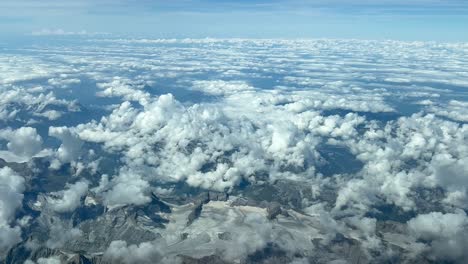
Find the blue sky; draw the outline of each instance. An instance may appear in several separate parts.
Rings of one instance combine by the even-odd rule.
[[[447,41],[468,41],[468,0],[315,0],[275,0],[271,1],[261,0],[169,0],[12,0],[1,0],[0,5],[0,32],[4,35],[22,35],[45,29],[55,30],[60,29],[66,32],[76,32],[84,30],[88,32],[104,32],[119,35],[154,37],[245,37],[268,38],[343,38],[376,39],[426,40]]]

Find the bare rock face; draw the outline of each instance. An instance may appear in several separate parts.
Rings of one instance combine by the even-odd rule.
[[[280,204],[276,202],[273,202],[268,204],[267,209],[268,219],[272,220],[273,219],[282,212],[281,206]]]
[[[270,203],[271,202],[277,202],[281,204],[284,208],[289,208],[298,209],[302,208],[302,203],[303,199],[313,200],[314,196],[310,187],[310,186],[305,185],[290,181],[283,180],[281,181],[277,181],[273,183],[269,183],[254,185],[250,185],[241,190],[237,190],[233,193],[242,197],[250,202],[255,201],[257,205],[263,201]]]
[[[204,192],[199,195],[194,200],[194,206],[191,212],[188,216],[187,222],[187,226],[191,225],[200,215],[203,208],[203,205],[211,201],[227,201],[228,199],[228,195],[227,193],[215,192],[211,191],[209,192]]]
[[[199,259],[186,256],[180,256],[182,260],[181,264],[232,264],[229,262],[224,261],[221,257],[214,255],[210,255],[212,256],[207,256],[200,258]]]
[[[76,254],[78,255],[75,255],[69,259],[67,260],[67,264],[91,264],[93,263],[92,260],[89,259],[80,254]]]
[[[203,208],[203,203],[198,203],[197,205],[196,203],[194,207],[188,216],[187,221],[187,226],[191,225],[195,220],[199,218]]]
[[[267,217],[270,221],[271,220],[275,219],[278,215],[288,216],[287,210],[283,208],[283,206],[278,202],[271,202],[263,201],[259,202],[251,199],[245,198],[238,198],[232,202],[230,206],[250,206],[264,208],[267,210]]]
[[[162,225],[161,221],[157,222],[155,220],[146,222],[147,218],[142,216],[141,212],[130,207],[125,207],[109,211],[104,215],[95,220],[83,222],[77,226],[84,233],[79,238],[66,243],[65,248],[74,251],[83,251],[91,253],[104,251],[112,241],[121,240],[131,244],[137,244],[143,242],[155,240],[160,237],[155,228],[153,227],[161,227]]]
[[[56,249],[52,249],[45,247],[32,248],[25,243],[21,243],[11,249],[6,259],[5,260],[5,264],[10,264],[23,263],[27,260],[37,261],[42,258],[46,259],[53,257],[59,259],[61,263],[68,264],[89,264],[100,263],[100,257],[89,258],[79,253],[65,253],[60,250]]]
[[[228,199],[228,194],[224,192],[215,192],[211,191],[207,193],[210,201],[227,201]]]
[[[223,246],[236,246],[238,236],[235,229],[218,229],[212,234],[199,235],[192,229],[200,227],[191,224],[199,219],[206,204],[217,201],[226,202],[218,204],[233,210],[237,214],[242,215],[244,210],[261,211],[265,221],[281,230],[285,222],[300,227],[303,223],[296,223],[295,213],[301,214],[302,200],[313,199],[309,187],[285,182],[264,183],[258,186],[250,186],[234,199],[230,200],[227,193],[210,191],[195,192],[186,196],[171,193],[163,199],[152,193],[150,203],[142,205],[128,205],[109,208],[104,205],[98,196],[93,195],[91,190],[82,198],[81,205],[72,212],[66,213],[57,213],[49,208],[47,196],[52,185],[41,185],[34,190],[47,190],[26,197],[20,212],[32,216],[30,225],[23,232],[29,234],[29,238],[18,244],[9,251],[3,263],[8,264],[24,263],[28,259],[37,262],[38,259],[53,257],[66,264],[112,264],[102,256],[113,241],[120,240],[133,248],[144,242],[164,243],[166,237],[165,232],[173,232],[168,227],[174,223],[181,224],[180,234],[175,232],[176,242],[168,245],[171,256],[178,257],[181,263],[202,263],[231,264],[222,258]],[[369,264],[369,254],[359,242],[343,234],[337,234],[334,239],[310,238],[310,251],[286,252],[271,242],[236,262],[244,264],[257,263],[290,263],[296,259],[313,263],[326,263],[337,259],[356,264]],[[405,233],[405,225],[400,222],[387,220],[377,222],[376,230],[384,239],[388,233]],[[58,245],[47,247],[47,243],[56,226],[62,227],[59,232],[68,233],[72,228],[79,234],[66,239]],[[220,243],[221,249],[212,250],[213,243]],[[395,252],[403,252],[404,248],[395,245]],[[403,256],[394,263],[403,263],[407,260]],[[257,207],[265,210],[255,210],[255,208],[234,208],[236,207]],[[47,175],[51,179],[58,175]],[[376,259],[380,256],[370,256]],[[198,254],[200,250],[204,254]]]
[[[232,234],[229,232],[221,232],[223,233],[219,233],[218,236],[219,239],[227,241],[232,240]]]
[[[368,257],[363,251],[359,241],[349,238],[343,235],[344,234],[337,233],[333,239],[329,242],[325,244],[322,243],[325,242],[320,239],[313,240],[313,243],[316,249],[316,255],[311,258],[315,259],[319,263],[325,263],[329,262],[333,260],[340,259],[344,261],[344,263],[363,264],[370,263]]]
[[[112,241],[122,240],[129,244],[138,244],[148,241],[153,241],[161,237],[158,230],[163,229],[168,221],[160,215],[171,213],[170,207],[153,194],[151,202],[140,206],[129,205],[107,210],[100,204],[82,205],[71,214],[56,213],[48,209],[47,200],[41,195],[37,196],[42,205],[36,208],[31,203],[27,204],[39,213],[28,233],[32,234],[30,238],[10,249],[4,263],[22,263],[28,259],[35,261],[40,258],[46,258],[58,255],[63,263],[96,263],[101,259],[92,255],[106,250]],[[79,231],[79,235],[63,242],[58,249],[51,249],[43,246],[35,247],[34,245],[47,242],[43,240],[54,226],[63,226],[64,232],[71,227]]]
[[[137,244],[148,241],[152,241],[161,237],[157,230],[165,227],[167,220],[161,216],[161,213],[170,213],[171,209],[168,205],[161,201],[156,195],[152,194],[150,203],[139,206],[131,205],[115,208],[108,210],[99,217],[81,222],[76,226],[84,233],[79,238],[68,242],[64,248],[74,251],[82,251],[90,253],[104,251],[112,241],[119,240],[123,240],[130,244]]]
[[[52,249],[45,247],[40,247],[33,249],[27,246],[26,242],[21,242],[14,247],[9,251],[5,260],[5,264],[23,263],[29,258],[31,259],[48,258],[52,256],[60,255],[60,251]]]

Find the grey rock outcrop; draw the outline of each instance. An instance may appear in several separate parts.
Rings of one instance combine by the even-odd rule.
[[[211,191],[209,192],[204,192],[197,196],[194,200],[194,206],[187,218],[187,226],[191,225],[200,215],[203,209],[203,205],[211,201],[227,201],[228,199],[228,195],[227,193],[215,192]]]

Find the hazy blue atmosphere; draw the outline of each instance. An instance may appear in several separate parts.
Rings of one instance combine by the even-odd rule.
[[[56,33],[60,32],[77,33],[85,31],[89,33],[110,33],[120,35],[162,37],[236,37],[271,38],[338,38],[461,41],[468,41],[468,2],[464,0],[383,0],[379,1],[365,0],[276,0],[271,1],[261,0],[242,1],[220,0],[174,0],[170,1],[154,0],[79,0],[71,1],[49,0],[40,1],[28,0],[2,0],[0,4],[0,30],[3,34],[16,35],[51,31]]]

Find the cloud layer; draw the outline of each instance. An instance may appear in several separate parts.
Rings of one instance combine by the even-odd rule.
[[[370,262],[427,260],[461,262],[466,259],[468,182],[468,128],[466,114],[468,76],[464,69],[467,63],[468,45],[420,42],[333,40],[161,39],[86,39],[79,43],[29,47],[30,54],[19,49],[0,59],[1,74],[0,98],[2,166],[0,170],[0,228],[5,235],[0,239],[2,251],[25,245],[36,250],[44,248],[77,252],[93,243],[99,244],[103,260],[127,263],[183,261],[184,257],[202,258],[214,255],[228,261],[249,261],[265,254],[295,263],[345,261],[353,257],[342,252],[350,252]],[[58,253],[55,257],[29,260],[38,263],[54,263],[64,257]],[[89,231],[94,226],[101,226],[108,236],[102,239],[97,231]],[[196,194],[208,192],[208,197],[196,198]],[[161,202],[155,193],[171,202]]]

